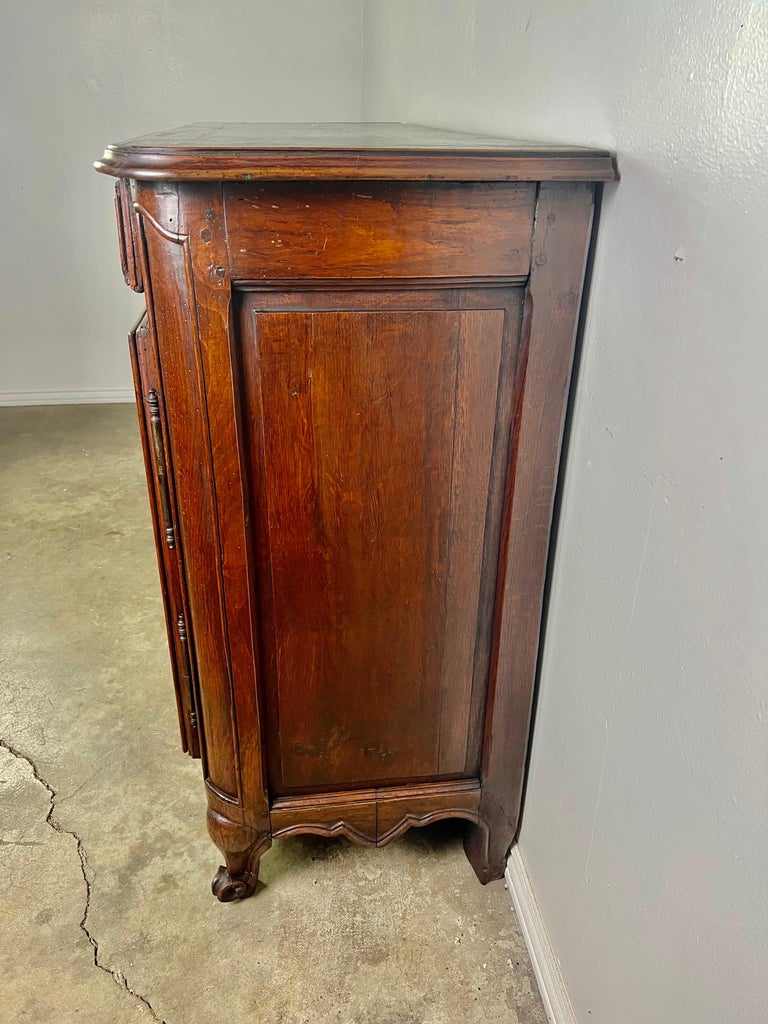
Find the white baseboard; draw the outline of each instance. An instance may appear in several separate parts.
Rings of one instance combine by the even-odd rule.
[[[519,848],[516,844],[510,853],[505,874],[508,889],[529,954],[548,1020],[553,1024],[576,1024],[576,1018],[561,973],[558,961],[551,946]]]
[[[17,406],[34,406],[76,404],[128,403],[134,403],[134,391],[130,388],[108,388],[106,389],[95,389],[60,391],[0,392],[0,407]]]

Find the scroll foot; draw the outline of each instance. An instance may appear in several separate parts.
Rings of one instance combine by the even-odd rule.
[[[229,902],[246,898],[252,895],[255,890],[258,880],[258,872],[247,871],[240,874],[231,875],[225,866],[221,865],[215,875],[211,884],[212,893],[221,902]]]
[[[261,855],[271,846],[271,835],[266,832],[259,832],[227,819],[214,810],[209,809],[207,822],[210,835],[225,858],[225,865],[220,866],[211,883],[212,892],[220,902],[230,902],[247,898],[253,894],[258,884],[259,866]]]

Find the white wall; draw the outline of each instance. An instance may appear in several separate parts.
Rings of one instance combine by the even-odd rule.
[[[3,200],[0,258],[0,401],[50,401],[55,392],[86,399],[130,396],[131,379],[125,338],[143,303],[122,284],[112,205],[112,179],[97,176],[91,165],[108,143],[153,130],[200,120],[360,120],[361,111],[361,0],[150,0],[0,0],[1,39],[0,82],[0,188]]]
[[[768,633],[768,428],[766,131],[768,30],[763,3],[744,0],[417,0],[364,0],[364,83],[360,73],[360,0],[284,0],[280,3],[89,0],[0,2],[4,19],[0,84],[3,220],[0,275],[0,392],[126,393],[131,384],[124,335],[142,302],[122,285],[111,208],[111,182],[90,170],[106,142],[191,120],[353,120],[364,116],[611,147],[618,151],[622,182],[607,189],[576,405],[521,849],[581,1024],[758,1024],[768,1013],[768,768],[766,640]]]
[[[368,1],[364,13],[365,116],[615,148],[623,180],[606,191],[565,490],[528,793],[520,846],[580,1024],[760,1024],[768,1019],[768,514],[768,245],[766,7],[746,0],[539,0],[535,2]]]

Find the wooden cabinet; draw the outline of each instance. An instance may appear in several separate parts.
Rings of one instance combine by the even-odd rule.
[[[527,747],[555,482],[596,191],[614,175],[610,155],[601,151],[534,145],[398,125],[198,125],[110,146],[96,168],[117,177],[118,228],[125,281],[146,294],[147,312],[130,339],[183,746],[203,763],[210,834],[225,858],[212,887],[223,901],[249,895],[256,885],[259,859],[275,837],[303,832],[346,836],[362,845],[383,845],[413,826],[452,816],[467,819],[466,852],[481,882],[501,876],[517,825]]]

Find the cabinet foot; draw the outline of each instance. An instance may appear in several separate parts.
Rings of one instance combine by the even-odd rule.
[[[476,825],[470,824],[464,837],[464,849],[467,857],[479,880],[483,884],[502,878],[505,872],[507,856],[514,839],[514,831],[511,827],[497,826],[481,823]]]
[[[247,898],[253,894],[257,886],[261,855],[271,846],[271,835],[267,833],[260,833],[238,823],[230,821],[217,812],[209,809],[207,821],[209,834],[225,858],[225,865],[220,866],[211,883],[212,892],[220,902],[227,902]]]
[[[220,902],[228,902],[246,898],[252,895],[256,887],[258,879],[258,871],[254,872],[248,871],[235,875],[231,874],[223,864],[220,866],[213,879],[211,885],[212,892]]]

